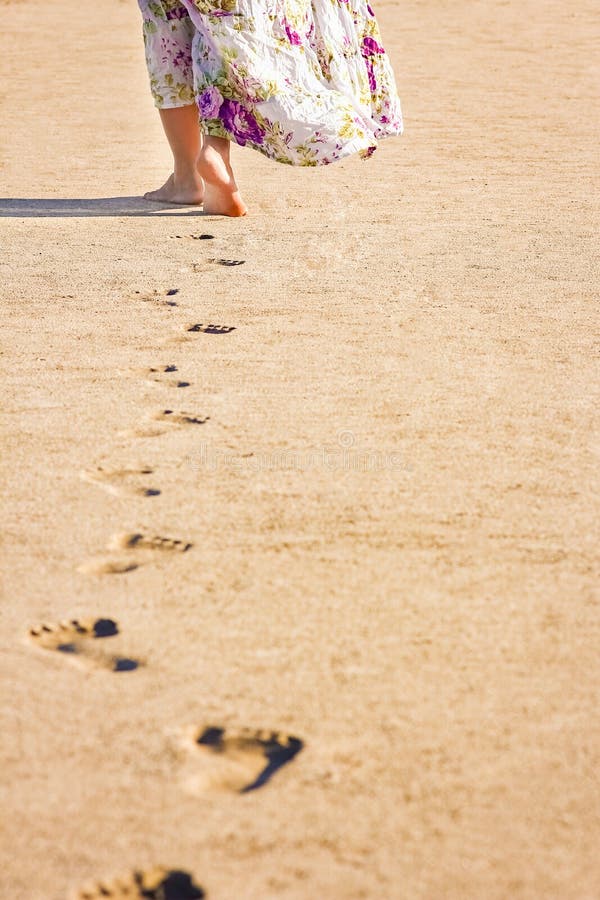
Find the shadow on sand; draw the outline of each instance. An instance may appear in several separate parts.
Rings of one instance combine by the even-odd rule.
[[[163,216],[204,216],[202,208],[197,206],[181,206],[173,204],[161,204],[150,202],[141,197],[108,197],[110,198],[70,199],[1,198],[0,199],[0,217],[59,217],[146,216],[150,217]]]

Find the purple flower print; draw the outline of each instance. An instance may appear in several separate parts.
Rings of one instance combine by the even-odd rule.
[[[188,16],[188,12],[184,6],[179,6],[172,9],[166,11],[166,20],[182,20]]]
[[[370,89],[372,93],[375,93],[377,89],[377,81],[374,70],[373,63],[371,58],[367,58],[366,63]]]
[[[362,54],[365,60],[368,74],[370,89],[373,94],[377,89],[377,81],[374,69],[374,57],[379,54],[384,54],[385,50],[375,39],[369,36],[364,36],[362,44]]]
[[[362,47],[362,53],[364,57],[370,57],[379,54],[385,53],[385,49],[380,45],[379,45],[375,39],[369,36],[363,38]]]
[[[198,98],[197,103],[200,115],[202,119],[206,119],[217,118],[223,103],[223,98],[218,89],[213,86],[209,86]]]
[[[171,64],[174,68],[182,70],[182,76],[186,77],[188,73],[191,73],[192,65],[192,60],[191,53],[187,48],[183,50],[177,42],[167,37],[162,37],[160,43],[162,54],[161,61],[167,67]]]
[[[226,129],[233,135],[236,142],[243,146],[248,142],[260,145],[264,143],[264,136],[254,115],[241,104],[237,101],[225,99],[220,109],[220,116]]]
[[[190,53],[184,50],[178,50],[178,52],[173,56],[172,61],[175,68],[180,68],[186,71],[190,71],[193,64],[192,58]]]
[[[293,30],[289,23],[285,19],[283,24],[289,43],[294,46],[299,46],[302,44],[302,40],[300,36],[297,32]]]

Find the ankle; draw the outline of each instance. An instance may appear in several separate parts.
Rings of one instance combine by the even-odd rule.
[[[228,167],[230,166],[230,149],[231,145],[229,141],[224,139],[208,137],[210,138],[205,138],[200,155],[200,159],[212,159],[217,158]]]
[[[193,162],[187,161],[175,161],[174,166],[174,176],[176,182],[185,183],[197,182],[199,177],[196,159]]]

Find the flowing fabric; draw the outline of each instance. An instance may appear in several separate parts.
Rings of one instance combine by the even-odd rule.
[[[222,137],[252,148],[283,164],[310,166],[327,164],[357,152],[368,158],[382,137],[402,134],[402,116],[393,71],[382,42],[375,14],[366,0],[155,0],[139,0],[144,20],[144,39],[152,93],[157,107],[168,108],[197,103],[202,130],[208,135]]]

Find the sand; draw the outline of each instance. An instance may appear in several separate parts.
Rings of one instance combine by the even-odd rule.
[[[380,1],[376,11],[396,69],[406,120],[405,137],[386,141],[369,163],[354,158],[324,171],[291,170],[237,148],[234,161],[252,214],[244,222],[201,216],[197,210],[151,208],[138,198],[169,174],[169,157],[148,92],[136,3],[25,0],[3,5],[1,217],[4,377],[2,678],[4,687],[1,897],[7,900],[62,900],[86,884],[161,865],[189,872],[213,900],[533,900],[590,900],[599,896],[598,697],[598,379],[594,295],[599,283],[592,173],[598,146],[594,3]],[[277,762],[267,783],[245,793],[269,760]]]

